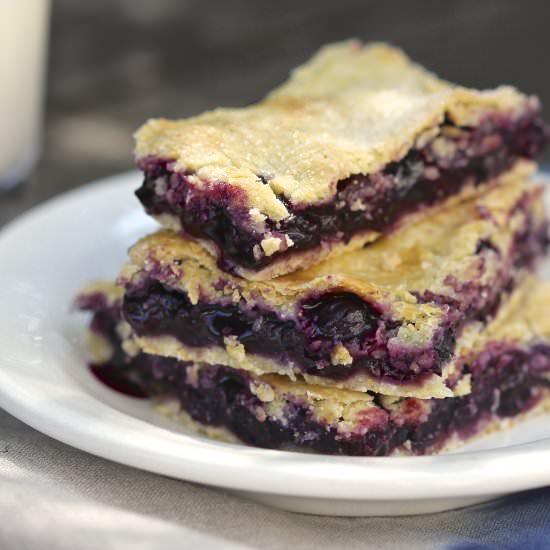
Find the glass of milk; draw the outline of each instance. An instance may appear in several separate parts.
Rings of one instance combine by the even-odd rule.
[[[44,87],[44,71],[46,60],[49,0],[0,0],[0,189],[10,188],[25,180],[29,175],[40,152],[43,93]]]

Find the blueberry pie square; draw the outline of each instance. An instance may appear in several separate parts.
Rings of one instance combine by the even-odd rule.
[[[290,79],[260,102],[245,108],[221,108],[184,120],[151,119],[136,133],[136,160],[145,177],[137,195],[147,211],[165,226],[196,240],[216,257],[219,269],[253,280],[265,280],[308,267],[322,260],[355,249],[449,201],[460,201],[482,186],[498,185],[502,175],[522,160],[534,159],[548,139],[548,130],[541,118],[539,101],[507,86],[485,91],[469,89],[445,82],[408,59],[400,50],[383,44],[363,45],[355,40],[324,47],[307,63],[293,71]]]

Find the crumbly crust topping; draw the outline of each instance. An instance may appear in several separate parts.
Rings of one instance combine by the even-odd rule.
[[[353,363],[353,359],[351,355],[347,349],[342,343],[336,345],[332,351],[331,356],[331,361],[333,365],[348,365]]]
[[[489,114],[504,113],[513,118],[527,109],[538,107],[538,101],[506,86],[486,91],[468,89],[443,81],[413,62],[400,50],[384,44],[363,45],[356,40],[325,46],[307,63],[293,72],[291,78],[260,103],[246,108],[218,109],[184,120],[152,119],[136,133],[136,158],[158,157],[174,161],[173,170],[187,172],[198,189],[218,181],[243,190],[246,204],[274,220],[284,219],[290,214],[279,196],[283,196],[294,205],[319,203],[334,197],[337,182],[355,174],[371,174],[401,157],[414,145],[425,141],[446,116],[458,125],[476,125]]]

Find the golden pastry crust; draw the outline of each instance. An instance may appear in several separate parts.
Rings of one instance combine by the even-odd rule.
[[[277,195],[281,195],[293,205],[314,204],[329,200],[335,195],[337,182],[355,174],[373,174],[390,162],[400,159],[414,144],[424,142],[427,134],[447,116],[456,125],[475,125],[489,114],[503,112],[511,118],[538,104],[537,100],[526,96],[509,86],[487,91],[470,90],[441,80],[411,61],[399,50],[383,44],[361,45],[357,40],[325,46],[310,62],[294,71],[290,79],[257,105],[238,109],[217,109],[185,120],[152,119],[136,133],[136,158],[157,157],[174,161],[174,170],[186,172],[192,184],[199,188],[216,181],[242,189],[244,204],[275,221],[287,218],[290,212]]]

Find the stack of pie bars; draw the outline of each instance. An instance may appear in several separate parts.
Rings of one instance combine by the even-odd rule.
[[[94,373],[107,384],[128,393],[152,398],[158,410],[211,437],[268,448],[349,455],[427,454],[444,451],[490,430],[501,429],[530,414],[550,409],[550,286],[533,275],[549,243],[542,189],[533,161],[549,139],[537,99],[506,86],[481,92],[441,81],[391,46],[350,41],[324,47],[307,63],[293,71],[290,79],[260,102],[245,108],[218,109],[184,120],[151,119],[137,132],[136,159],[145,179],[136,194],[147,212],[163,226],[134,245],[115,283],[95,283],[77,298],[78,307],[93,313],[90,336]]]

